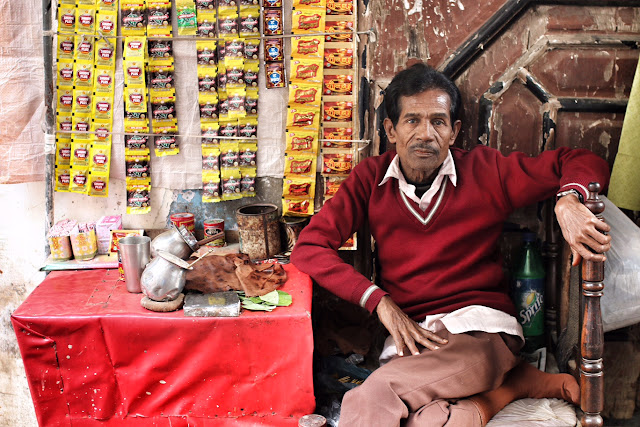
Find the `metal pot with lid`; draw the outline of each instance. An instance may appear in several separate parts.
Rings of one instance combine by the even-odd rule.
[[[188,259],[191,254],[199,249],[201,245],[217,239],[224,236],[224,231],[217,233],[199,241],[197,241],[194,235],[182,224],[178,229],[172,224],[170,229],[156,236],[151,243],[151,256],[155,259],[160,251],[167,252],[183,260]]]
[[[184,288],[186,281],[186,271],[192,269],[190,264],[171,253],[159,250],[143,272],[140,280],[142,292],[150,299],[156,301],[171,301],[177,298]]]

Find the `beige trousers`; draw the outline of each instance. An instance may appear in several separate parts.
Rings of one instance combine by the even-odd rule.
[[[347,392],[343,399],[339,427],[394,427],[402,425],[408,427],[481,427],[479,412],[471,401],[463,398],[485,391],[495,389],[502,383],[507,372],[516,366],[520,359],[515,355],[521,345],[519,339],[506,334],[490,333],[474,331],[461,334],[452,334],[445,330],[438,334],[450,341],[433,352],[423,347],[420,354],[395,358],[372,373],[363,384]]]

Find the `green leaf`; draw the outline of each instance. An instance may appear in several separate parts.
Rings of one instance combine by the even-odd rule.
[[[256,304],[252,302],[246,300],[242,302],[242,307],[248,310],[263,311],[270,311],[274,309],[276,307],[262,304]]]
[[[279,300],[279,296],[278,292],[275,290],[273,291],[261,296],[260,297],[261,300],[274,306],[278,304]]]
[[[286,292],[278,290],[277,289],[278,299],[277,306],[288,306],[292,304],[292,296]]]
[[[256,304],[262,304],[263,301],[258,297],[248,297],[246,299]]]

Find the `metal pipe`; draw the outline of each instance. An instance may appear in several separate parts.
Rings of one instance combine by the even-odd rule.
[[[53,105],[54,95],[54,86],[52,69],[53,63],[53,38],[50,33],[52,24],[52,4],[51,0],[42,0],[43,34],[44,79],[45,127],[44,143],[45,153],[45,252],[47,257],[50,253],[50,248],[46,236],[53,223],[53,196],[55,172],[55,113]]]

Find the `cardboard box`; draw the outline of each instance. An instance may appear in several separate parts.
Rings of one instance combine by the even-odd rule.
[[[102,216],[96,224],[96,235],[98,247],[98,254],[108,254],[109,252],[111,240],[111,230],[117,230],[122,229],[122,215],[116,215],[112,216]]]

